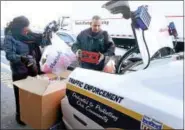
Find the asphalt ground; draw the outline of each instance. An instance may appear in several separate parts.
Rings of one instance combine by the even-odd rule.
[[[31,127],[27,126],[22,126],[16,123],[15,118],[15,101],[13,87],[12,83],[11,72],[9,67],[9,63],[6,59],[5,56],[5,54],[2,50],[1,52],[1,129],[31,129]]]

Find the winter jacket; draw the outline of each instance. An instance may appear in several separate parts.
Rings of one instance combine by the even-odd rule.
[[[35,40],[33,41],[28,41],[24,42],[20,40],[17,39],[10,34],[6,34],[8,35],[5,35],[5,38],[3,47],[6,53],[6,59],[10,61],[10,65],[12,72],[13,75],[29,75],[28,73],[28,69],[21,61],[21,56],[30,55],[32,55],[35,59],[37,62],[38,68],[39,70],[39,65],[38,63],[41,56],[40,49],[39,51],[39,46],[45,46],[50,44],[50,42],[46,42],[48,41],[42,39],[41,35],[37,35],[37,38],[35,39],[30,35],[31,38],[29,38]],[[26,43],[27,42],[29,43]]]
[[[94,37],[91,30],[91,28],[88,28],[80,33],[77,37],[77,41],[72,45],[72,50],[75,54],[77,50],[80,49],[83,51],[86,51],[99,52],[103,54],[105,55],[103,56],[110,56],[115,55],[115,45],[114,43],[106,31],[101,31],[97,34]],[[87,63],[82,63],[81,61],[81,67],[84,68],[90,69],[101,70],[104,64],[102,63],[101,63],[98,65],[94,65]]]
[[[77,37],[77,41],[73,44],[72,49],[72,50],[75,54],[78,49],[89,51],[95,52],[99,52],[105,55],[106,56],[110,56],[114,55],[115,47],[114,43],[106,31],[100,31],[97,35],[93,37],[92,34],[91,28],[89,28],[85,30],[80,33]]]

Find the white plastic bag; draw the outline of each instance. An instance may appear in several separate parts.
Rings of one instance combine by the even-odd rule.
[[[42,55],[40,63],[41,68],[41,72],[42,71],[46,73],[51,73],[51,72],[57,75],[61,74],[63,71],[67,70],[67,67],[73,62],[77,60],[76,56],[72,51],[70,47],[61,39],[54,33],[52,33],[52,37],[51,39],[52,45],[47,46],[44,51]]]
[[[109,58],[105,60],[107,60],[107,62],[104,67],[103,70],[103,72],[110,73],[114,74],[116,71],[115,64],[115,60],[113,58]]]

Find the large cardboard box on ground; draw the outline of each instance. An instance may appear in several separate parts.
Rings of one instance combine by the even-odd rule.
[[[28,125],[35,129],[49,129],[55,123],[57,119],[58,114],[57,116],[58,111],[60,111],[60,105],[61,99],[65,96],[66,84],[66,79],[70,72],[66,72],[60,75],[62,76],[63,80],[53,81],[46,80],[47,77],[51,80],[56,78],[56,75],[52,74],[48,74],[42,75],[38,78],[39,77],[28,77],[25,79],[14,82],[15,85],[19,87],[19,91],[21,119],[23,121]]]

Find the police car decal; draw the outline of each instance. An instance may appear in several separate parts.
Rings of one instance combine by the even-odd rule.
[[[68,97],[69,104],[77,110],[88,117],[89,118],[104,128],[112,128],[131,129],[139,129],[140,125],[140,121],[137,120],[127,115],[116,110],[111,106],[105,105],[104,104],[93,99],[76,92],[75,92],[68,89],[66,91],[67,98]]]
[[[145,130],[151,130],[155,129],[159,130],[163,129],[163,124],[151,118],[144,115],[142,119],[140,129]]]
[[[124,98],[120,96],[114,94],[110,92],[108,92],[104,90],[98,88],[94,86],[87,84],[84,83],[75,79],[71,78],[70,78],[68,82],[77,86],[91,92],[101,96],[105,98],[109,99],[115,102],[120,103]]]
[[[112,128],[117,129],[143,129],[147,130],[154,129],[172,129],[172,128],[164,124],[163,125],[159,122],[146,116],[144,116],[136,112],[126,108],[120,104],[124,99],[123,97],[114,94],[103,90],[97,87],[87,84],[84,83],[80,81],[70,78],[67,84],[66,95],[68,99],[70,105],[80,112],[88,117],[95,122],[101,126],[106,129]]]

